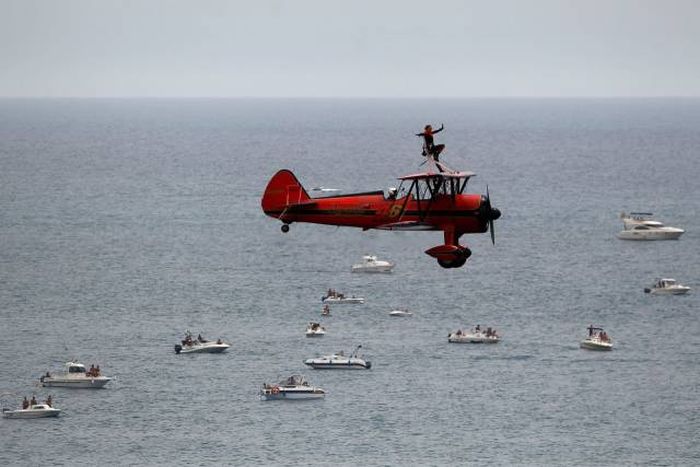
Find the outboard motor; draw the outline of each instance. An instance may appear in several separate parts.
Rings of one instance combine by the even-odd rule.
[[[372,366],[370,361],[366,361],[365,364],[366,362],[366,369],[370,369],[371,367]]]
[[[651,291],[651,289],[649,288],[644,288],[644,292],[646,293],[650,293]]]
[[[178,344],[177,343],[174,347],[175,353],[178,354],[182,351],[182,346]]]

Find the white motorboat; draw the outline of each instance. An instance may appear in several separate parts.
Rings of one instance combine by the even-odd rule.
[[[37,418],[58,417],[61,411],[60,409],[56,409],[46,404],[34,404],[25,409],[19,409],[15,410],[3,409],[2,414],[4,418],[17,419],[32,419]]]
[[[654,285],[650,288],[645,288],[644,291],[646,293],[657,294],[665,294],[678,295],[687,293],[691,288],[687,286],[676,283],[678,282],[674,279],[668,278],[661,278],[656,281]]]
[[[330,288],[326,295],[321,299],[324,304],[363,304],[365,300],[361,297],[356,297],[354,296],[348,297],[341,293],[339,293]]]
[[[390,317],[391,316],[398,317],[409,317],[413,315],[413,313],[407,310],[402,310],[396,309],[398,310],[393,310],[389,312]]]
[[[361,263],[355,264],[352,267],[352,272],[354,273],[358,272],[371,273],[390,273],[395,265],[388,261],[378,259],[377,256],[371,255],[364,255]]]
[[[186,330],[185,339],[181,340],[181,344],[176,344],[174,348],[176,354],[197,353],[221,353],[227,350],[230,346],[230,344],[224,343],[220,338],[216,341],[210,341],[205,339],[200,335],[194,340],[190,332]]]
[[[591,325],[588,328],[589,333],[587,338],[582,341],[580,345],[581,349],[609,351],[612,350],[613,346],[612,340],[604,330],[600,327],[595,327]]]
[[[320,388],[312,386],[308,383],[302,375],[293,375],[276,384],[264,384],[260,394],[262,400],[298,400],[319,399],[325,397],[325,391]]]
[[[320,325],[320,323],[311,322],[307,327],[306,332],[306,337],[323,337],[325,334],[325,329],[324,327]]]
[[[76,362],[68,362],[65,364],[66,370],[63,374],[52,375],[48,372],[39,379],[43,387],[57,387],[87,389],[98,389],[104,387],[112,378],[101,375],[99,367],[92,366],[88,372],[84,365]]]
[[[341,351],[335,354],[315,358],[311,358],[304,361],[305,364],[315,369],[335,369],[352,370],[371,369],[371,362],[365,360],[359,356],[358,351],[363,346],[358,346],[349,356],[345,356],[344,352]]]
[[[482,328],[478,325],[470,331],[466,331],[461,329],[448,334],[448,343],[470,343],[474,344],[489,343],[498,343],[501,337],[497,334],[496,330],[489,327],[485,330],[481,329]]]
[[[341,191],[341,189],[324,187],[325,186],[321,186],[317,187],[311,188],[311,191],[315,191],[325,193],[332,193]]]
[[[631,213],[628,215],[623,212],[621,216],[624,226],[624,230],[618,233],[618,238],[625,240],[674,240],[679,238],[685,231],[679,228],[666,226],[661,222],[651,219],[652,213]]]

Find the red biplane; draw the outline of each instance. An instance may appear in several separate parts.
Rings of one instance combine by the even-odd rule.
[[[429,249],[425,253],[435,258],[443,268],[457,268],[463,266],[472,253],[468,248],[459,244],[459,239],[463,234],[491,232],[491,241],[495,243],[493,221],[499,218],[501,214],[499,210],[491,206],[488,188],[485,196],[464,193],[468,181],[476,173],[453,171],[440,162],[436,162],[429,158],[429,167],[438,169],[401,177],[399,189],[391,189],[386,197],[383,191],[379,191],[312,198],[290,170],[280,170],[269,181],[261,202],[265,214],[283,221],[282,232],[288,232],[290,223],[302,222],[385,230],[444,231],[444,244]]]

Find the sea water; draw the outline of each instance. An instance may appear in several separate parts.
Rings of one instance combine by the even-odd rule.
[[[344,464],[348,465],[447,464],[618,464],[697,465],[700,461],[700,161],[700,100],[667,99],[633,100],[261,100],[0,100],[0,392],[3,406],[17,408],[23,395],[52,396],[62,416],[54,420],[0,420],[0,465],[79,464]],[[489,194],[503,215],[495,224],[496,246],[487,234],[461,237],[474,253],[463,269],[443,269],[423,251],[443,243],[441,232],[383,232],[295,223],[287,234],[260,210],[260,199],[269,178],[280,168],[290,168],[307,188],[322,185],[349,193],[397,186],[396,177],[421,170],[420,140],[415,135],[428,123],[446,127],[435,139],[448,147],[441,158],[452,167],[477,172],[467,191]],[[73,359],[100,366],[113,380],[104,390],[86,391],[37,387],[40,375]],[[650,211],[667,224],[687,229],[678,242],[627,242],[616,239],[622,211]],[[297,372],[327,391],[326,400],[290,403],[259,401],[260,387]],[[304,367],[303,359],[359,346],[373,367],[367,372],[323,372]],[[231,342],[231,350],[221,355],[175,355],[173,348],[186,330]],[[496,327],[503,341],[491,346],[448,345],[448,332],[477,325]],[[578,348],[589,324],[604,326],[616,345],[611,353],[596,353]],[[673,277],[694,289],[688,296],[650,296],[642,290],[659,276]],[[385,275],[351,274],[350,267],[368,253],[396,262],[394,273]],[[367,298],[364,305],[333,306],[331,317],[320,319],[321,297],[328,288]],[[324,338],[304,337],[307,322],[320,320],[328,330]],[[413,311],[411,319],[387,316],[396,307]]]

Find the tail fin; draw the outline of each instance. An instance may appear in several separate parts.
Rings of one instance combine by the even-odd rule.
[[[269,181],[262,198],[261,205],[264,212],[273,217],[278,217],[288,206],[305,202],[311,199],[307,192],[295,176],[290,170],[284,169],[278,171]]]

